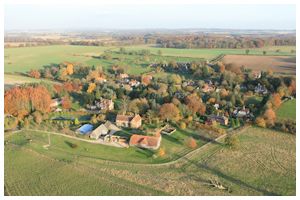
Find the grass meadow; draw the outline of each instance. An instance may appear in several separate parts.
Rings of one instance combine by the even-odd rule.
[[[236,149],[229,149],[220,142],[210,144],[201,149],[191,156],[179,160],[170,164],[156,164],[149,162],[153,159],[137,152],[136,148],[123,149],[124,153],[119,152],[116,159],[118,149],[113,150],[106,146],[79,143],[77,148],[73,149],[64,143],[65,138],[59,137],[51,137],[52,141],[50,148],[47,150],[42,147],[47,141],[47,134],[40,132],[31,132],[25,131],[14,134],[5,134],[5,189],[7,195],[295,195],[296,187],[296,179],[295,175],[296,165],[295,149],[296,141],[294,135],[260,128],[250,127],[237,134],[241,145]],[[210,179],[216,179],[229,189],[227,190],[219,190],[208,185]],[[135,164],[127,161],[140,162],[146,161],[151,164]],[[123,162],[114,162],[108,160],[118,160],[123,158]]]

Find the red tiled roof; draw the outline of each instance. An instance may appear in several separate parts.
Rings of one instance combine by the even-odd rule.
[[[130,144],[130,146],[138,145],[147,146],[145,147],[150,147],[154,148],[158,146],[161,138],[159,137],[151,136],[147,136],[134,134],[134,135],[131,136],[129,144]]]
[[[126,115],[117,115],[116,120],[117,121],[124,121],[129,122],[131,117]]]

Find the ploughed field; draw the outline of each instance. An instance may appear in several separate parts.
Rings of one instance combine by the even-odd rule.
[[[245,66],[245,68],[249,68],[253,70],[257,70],[259,71],[263,70],[266,71],[270,69],[271,70],[275,73],[278,74],[287,75],[291,75],[295,76],[296,74],[296,57],[286,56],[270,56],[266,55],[266,56],[244,55],[225,55],[222,61],[225,63],[233,63],[238,65],[239,66]]]
[[[132,160],[133,153],[123,154],[121,162],[111,161],[116,159],[116,151],[106,146],[99,145],[99,154],[93,145],[68,139],[67,141],[78,144],[77,148],[72,148],[64,143],[65,138],[59,136],[51,137],[51,145],[48,150],[42,147],[47,143],[47,133],[24,131],[17,133],[5,135],[5,164],[4,168],[5,174],[5,191],[7,195],[295,195],[296,187],[296,164],[295,149],[296,141],[293,135],[261,128],[249,127],[236,134],[240,140],[240,145],[238,149],[232,150],[224,146],[222,141],[206,145],[190,156],[185,156],[175,162],[160,164],[163,160],[156,163],[144,163],[148,159],[152,160],[154,158],[143,155]],[[220,190],[209,185],[210,180],[217,180],[228,190]],[[166,147],[166,152],[170,151],[171,145]],[[78,151],[85,151],[85,153],[78,153]],[[138,150],[132,147],[133,151]]]

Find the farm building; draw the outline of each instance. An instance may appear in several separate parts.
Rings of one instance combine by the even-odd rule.
[[[84,135],[91,133],[91,132],[93,129],[93,125],[90,124],[86,124],[82,126],[78,129],[77,129],[76,133],[77,132]]]
[[[151,149],[155,150],[159,148],[160,146],[161,141],[161,137],[160,133],[159,136],[149,136],[133,134],[130,139],[129,145],[132,146],[136,146],[142,148]]]
[[[142,124],[142,119],[140,115],[131,116],[125,115],[117,115],[116,120],[116,125],[119,126],[124,127],[139,128]]]
[[[90,135],[90,138],[97,139],[99,139],[101,136],[112,135],[116,132],[122,130],[115,125],[109,121],[107,121],[103,124],[102,124],[99,126],[94,130],[92,132]]]

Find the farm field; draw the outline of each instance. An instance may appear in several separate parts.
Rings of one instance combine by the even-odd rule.
[[[288,119],[296,121],[296,99],[294,99],[283,103],[278,109],[276,112],[276,115],[279,120],[284,120]]]
[[[116,51],[119,47],[74,46],[70,45],[54,45],[52,46],[29,47],[17,48],[5,48],[5,55],[4,60],[5,72],[26,72],[32,69],[40,69],[44,66],[53,63],[60,63],[65,61],[82,63],[88,65],[101,65],[105,68],[112,64],[122,62],[133,67],[138,66],[137,68],[128,68],[128,73],[136,74],[146,72],[150,70],[147,66],[150,62],[136,61],[135,56],[127,56],[120,60],[113,60],[108,62],[105,60],[98,59],[92,56],[99,56],[106,50]],[[148,49],[152,54],[149,60],[158,61],[162,59],[167,61],[173,59],[180,61],[196,61],[200,59],[210,60],[221,54],[245,54],[245,49],[186,49],[164,48],[159,48],[147,45],[138,45],[134,46],[125,47],[126,50],[137,50]],[[288,55],[292,56],[296,54],[289,51],[296,48],[291,46],[283,46],[281,47],[267,47],[259,49],[251,49],[249,53],[251,55],[262,55],[263,50],[266,50],[268,55]],[[158,50],[162,50],[162,56],[157,55]],[[281,52],[276,52],[276,49],[281,49]]]
[[[95,155],[90,143],[82,147],[80,143],[77,149],[72,149],[66,145],[62,145],[64,138],[54,138],[48,151],[41,146],[46,142],[47,134],[24,131],[16,134],[5,134],[5,144],[5,185],[6,193],[10,195],[295,195],[296,186],[295,173],[295,136],[270,130],[250,127],[237,134],[240,141],[240,147],[236,150],[227,149],[222,143],[211,143],[190,156],[184,157],[176,162],[168,164],[136,164],[124,162],[113,162],[87,155]],[[210,179],[216,179],[230,190],[220,190],[206,185]],[[99,154],[114,158],[109,148],[105,146]],[[85,155],[78,153],[79,149],[91,149]],[[144,155],[134,161],[145,159]],[[29,138],[33,139],[31,143],[27,142]]]
[[[266,70],[271,69],[274,73],[278,74],[291,75],[296,75],[296,59],[295,57],[285,56],[260,56],[238,55],[226,55],[223,59],[224,64],[225,63],[234,63],[240,66],[244,66],[253,70],[263,70],[268,71]]]
[[[54,81],[43,79],[37,79],[16,74],[5,74],[4,77],[4,85],[5,89],[8,88],[9,88],[17,84],[32,83],[38,83],[42,82],[59,84],[59,83]]]

